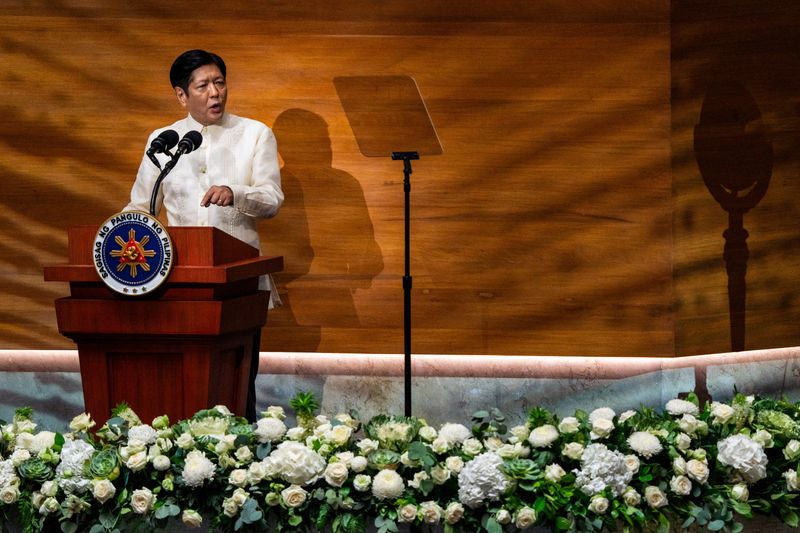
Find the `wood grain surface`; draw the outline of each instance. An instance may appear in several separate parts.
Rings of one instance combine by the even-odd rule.
[[[761,108],[765,124],[778,131],[772,186],[762,203],[744,217],[751,249],[748,277],[748,348],[798,344],[797,131],[798,11],[769,0],[756,14],[745,0],[721,2],[716,12],[698,2],[543,1],[452,2],[388,1],[170,3],[109,1],[28,2],[7,0],[0,7],[0,56],[4,95],[0,102],[5,127],[0,130],[0,301],[0,348],[69,348],[71,342],[57,334],[53,301],[68,289],[42,280],[42,266],[66,261],[66,227],[99,223],[124,206],[149,132],[182,116],[168,83],[167,69],[179,52],[198,47],[218,52],[228,62],[229,111],[261,120],[273,128],[278,139],[286,203],[277,217],[260,223],[264,255],[284,255],[284,271],[275,277],[285,306],[270,312],[261,349],[275,351],[399,353],[403,351],[403,165],[389,158],[363,156],[333,82],[339,76],[411,76],[416,82],[444,151],[414,162],[411,187],[412,344],[416,353],[626,356],[665,356],[726,350],[729,342],[721,232],[727,220],[699,179],[691,142],[704,94],[703,81],[730,70],[721,50],[730,50]]]

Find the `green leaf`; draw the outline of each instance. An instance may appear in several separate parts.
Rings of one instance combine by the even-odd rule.
[[[494,517],[489,517],[485,522],[484,527],[488,533],[503,533],[503,527],[498,523]]]
[[[797,513],[791,510],[784,510],[781,514],[781,519],[789,526],[794,528],[798,527],[798,522],[799,522]]]
[[[718,531],[725,527],[725,522],[722,520],[715,520],[710,522],[709,522],[707,526],[706,526],[709,531]]]

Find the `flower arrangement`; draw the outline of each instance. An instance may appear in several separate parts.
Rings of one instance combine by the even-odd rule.
[[[298,423],[288,428],[283,407],[269,407],[253,425],[219,405],[172,424],[164,415],[146,424],[124,403],[100,429],[87,413],[74,417],[66,434],[39,429],[29,408],[18,409],[11,422],[0,421],[0,528],[16,523],[27,533],[56,527],[63,532],[149,531],[161,529],[176,519],[191,529],[203,525],[214,531],[300,531],[329,530],[335,533],[363,533],[371,521],[378,533],[396,533],[400,523],[436,526],[445,532],[511,532],[537,525],[556,531],[664,531],[693,528],[738,532],[743,528],[739,520],[759,515],[780,517],[786,524],[797,527],[800,487],[800,405],[783,400],[737,395],[728,403],[710,402],[701,408],[695,396],[669,401],[661,412],[646,407],[618,414],[605,407],[560,418],[541,408],[530,409],[526,423],[509,429],[498,410],[475,412],[470,426],[450,422],[436,429],[420,418],[379,415],[363,424],[355,414],[319,415],[318,404],[311,394],[301,394],[290,401]]]

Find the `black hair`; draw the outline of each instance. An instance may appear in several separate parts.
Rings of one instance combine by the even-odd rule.
[[[195,69],[205,65],[213,64],[218,67],[223,77],[226,78],[226,67],[222,58],[216,54],[198,49],[187,51],[178,56],[173,63],[169,74],[172,87],[180,87],[184,92],[188,92],[188,87],[191,76]]]

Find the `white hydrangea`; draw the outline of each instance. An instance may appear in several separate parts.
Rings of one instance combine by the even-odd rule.
[[[768,460],[761,446],[743,434],[736,434],[719,441],[717,445],[718,453],[718,462],[731,467],[738,472],[747,483],[752,484],[766,477],[766,468]]]
[[[658,438],[650,433],[642,431],[636,431],[629,436],[627,440],[628,443],[633,450],[642,457],[649,458],[661,452],[663,448]]]
[[[270,457],[280,477],[289,483],[301,486],[315,481],[325,470],[327,463],[323,457],[303,444],[295,441],[288,441],[280,443],[269,457]]]
[[[90,488],[91,482],[83,477],[84,464],[90,460],[95,450],[92,445],[82,440],[66,440],[62,448],[60,456],[60,461],[56,469],[56,476],[59,485],[64,492],[68,494],[75,493],[82,493]]]
[[[614,496],[619,496],[624,492],[634,474],[627,468],[624,455],[618,452],[610,450],[604,444],[589,444],[585,449],[581,458],[582,469],[574,471],[576,475],[575,485],[583,492],[592,497],[609,487]]]
[[[489,452],[479,455],[464,465],[458,476],[459,488],[458,494],[461,503],[471,508],[476,508],[487,502],[498,500],[503,493],[509,488],[510,482],[501,470],[503,459],[495,453]]]
[[[276,442],[283,438],[287,431],[287,427],[281,418],[274,417],[265,417],[258,420],[255,428],[254,433],[259,443]]]
[[[680,399],[672,399],[667,402],[665,408],[670,415],[677,416],[687,414],[694,415],[692,416],[698,415],[699,409],[697,405],[692,402]]]
[[[15,465],[11,459],[0,461],[0,489],[7,487],[13,484],[18,484],[19,480],[18,476],[16,474]]]
[[[439,437],[444,439],[452,445],[461,444],[468,438],[472,437],[471,431],[465,426],[461,424],[451,423],[445,423],[440,429],[438,433]]]
[[[154,444],[158,435],[157,431],[149,425],[145,424],[141,424],[130,428],[128,432],[128,440],[137,440],[146,445]]]
[[[197,450],[192,450],[187,454],[184,465],[182,476],[186,485],[192,487],[197,487],[202,486],[205,481],[209,481],[213,479],[215,474],[215,467],[212,461],[207,458],[204,452]]]

